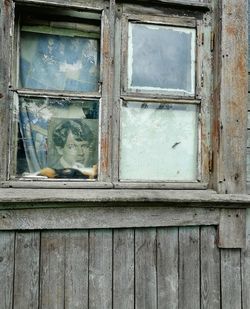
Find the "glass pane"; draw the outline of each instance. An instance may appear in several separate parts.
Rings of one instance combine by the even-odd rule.
[[[99,39],[95,38],[89,38],[71,35],[69,36],[40,33],[25,31],[21,31],[20,58],[20,77],[19,86],[23,88],[72,91],[83,92],[94,92],[98,91],[98,85],[100,70],[99,56],[100,52],[99,43]]]
[[[97,177],[98,152],[99,101],[93,101],[35,98],[29,98],[21,97],[19,103],[19,134],[17,160],[17,174],[26,177],[31,177],[42,176],[52,178],[74,178],[93,179]]]
[[[148,91],[148,92],[157,91],[168,92],[172,94],[183,95],[194,95],[195,73],[195,29],[189,29],[159,25],[129,23],[128,56],[128,86],[131,90]]]
[[[197,107],[193,105],[170,104],[142,103],[129,102],[122,105],[121,112],[121,134],[120,157],[120,180],[163,181],[195,181],[197,177],[198,128],[197,117],[198,114]]]

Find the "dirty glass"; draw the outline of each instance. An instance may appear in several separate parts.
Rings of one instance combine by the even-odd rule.
[[[24,26],[21,32],[20,47],[20,70],[19,87],[24,88],[71,91],[82,92],[94,92],[98,91],[98,86],[100,70],[100,63],[99,56],[100,50],[98,38],[79,37],[77,32],[75,35],[71,32],[67,35],[52,34],[60,32],[52,31],[49,33],[39,33],[39,28],[35,29]]]
[[[119,176],[121,180],[154,181],[196,181],[198,164],[197,160],[198,154],[198,122],[197,117],[198,113],[196,105],[170,104],[123,102],[121,110],[120,155]]]
[[[97,176],[98,152],[99,103],[97,100],[80,100],[74,99],[70,100],[66,99],[20,97],[19,104],[19,129],[17,159],[17,175],[25,177],[52,178],[68,178],[95,179]]]
[[[195,71],[195,29],[159,25],[131,23],[129,25],[128,54],[128,88],[133,91],[144,91],[149,92],[156,91],[167,92],[171,94],[184,95],[194,95]]]

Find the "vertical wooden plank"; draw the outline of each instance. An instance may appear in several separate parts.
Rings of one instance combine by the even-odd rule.
[[[221,249],[221,300],[222,308],[231,309],[242,309],[241,290],[241,253],[239,249]]]
[[[109,230],[91,230],[89,237],[89,309],[112,309],[112,229]]]
[[[130,229],[114,229],[113,248],[113,308],[126,309],[134,309],[134,230]]]
[[[218,248],[216,244],[216,233],[217,235],[216,227],[212,226],[207,227],[201,227],[200,239],[201,247],[201,309],[220,309],[220,253]]]
[[[13,304],[12,302],[13,298],[13,289],[14,267],[14,253],[15,233],[13,232],[0,232],[0,309],[13,309]]]
[[[218,193],[244,193],[246,190],[246,154],[247,100],[247,15],[247,0],[221,0],[223,1],[212,1],[220,6],[217,18],[217,25],[214,31],[215,37],[215,61],[214,66],[215,70],[214,83],[214,114],[212,139],[214,147],[213,152],[214,156],[213,161],[215,181],[214,182],[214,187]]]
[[[218,246],[221,248],[245,248],[246,242],[246,209],[220,209],[220,214],[219,233]]]
[[[40,284],[41,288],[40,295],[40,308],[45,309],[60,309],[64,308],[64,301],[65,261],[65,232],[53,231],[48,232],[41,232],[41,269]]]
[[[135,230],[135,309],[148,309],[157,308],[157,289],[156,266],[156,228],[142,228]]]
[[[70,308],[79,309],[88,308],[88,231],[84,230],[79,230],[77,231],[72,231],[65,233],[65,298],[65,309],[72,309]]]
[[[159,228],[157,231],[157,261],[158,295],[158,309],[178,309],[178,228]]]
[[[250,209],[247,209],[246,222],[246,248],[242,250],[242,283],[243,291],[242,295],[243,299],[243,309],[247,309],[250,308],[250,292],[249,294],[250,288]]]
[[[179,229],[179,309],[200,309],[200,246],[199,231],[199,227],[187,227]]]
[[[39,298],[38,300],[39,290],[39,266],[40,244],[40,232],[24,232],[16,234],[15,253],[15,270],[14,293],[14,309],[21,309],[25,308],[30,309],[34,309],[38,308]]]
[[[9,138],[8,134],[9,126],[9,116],[11,112],[10,104],[12,96],[9,91],[10,82],[11,60],[12,40],[13,32],[13,1],[0,1],[0,135],[1,139],[0,148],[0,180],[6,180],[7,172],[8,149],[9,143]]]

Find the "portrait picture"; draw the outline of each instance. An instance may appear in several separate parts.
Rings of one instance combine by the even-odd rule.
[[[54,169],[77,168],[89,168],[98,164],[98,119],[66,118],[52,118],[49,120],[48,127],[48,165]]]

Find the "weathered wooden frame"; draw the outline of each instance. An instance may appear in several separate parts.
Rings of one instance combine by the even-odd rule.
[[[109,152],[107,148],[106,141],[108,122],[105,120],[109,119],[107,115],[108,111],[108,95],[109,91],[107,90],[109,82],[109,72],[108,68],[109,54],[109,30],[108,7],[103,0],[102,8],[100,5],[100,1],[86,8],[89,10],[87,12],[99,13],[101,16],[100,30],[101,28],[100,53],[100,82],[102,90],[97,92],[89,93],[68,92],[25,89],[20,89],[17,87],[18,83],[18,63],[18,52],[13,54],[13,67],[12,84],[14,85],[11,89],[15,97],[21,96],[34,97],[39,97],[62,98],[68,97],[72,99],[77,99],[90,100],[94,99],[99,100],[100,107],[99,128],[99,147],[100,151],[99,156],[99,170],[98,181],[102,182],[104,178],[106,182],[108,178],[107,174],[109,167],[109,160],[108,156]],[[11,148],[9,162],[16,162],[16,145],[15,139],[17,128],[17,122],[13,119],[11,122],[11,133],[10,135],[14,137],[10,142]],[[18,29],[19,25],[17,22],[15,30],[16,36],[13,41],[13,44],[16,44],[17,48],[13,50],[18,50],[19,42],[19,31]],[[11,175],[15,175],[15,164],[10,164],[8,172],[11,180]],[[65,18],[67,15],[67,7],[65,10]],[[48,8],[47,4],[44,8]],[[99,183],[96,187],[100,187]],[[16,108],[13,105],[13,110]],[[76,187],[78,182],[76,180]],[[91,186],[95,185],[93,182]],[[24,11],[25,13],[25,6]]]
[[[211,34],[210,21],[212,18],[210,13],[191,11],[188,16],[181,16],[183,8],[176,11],[181,15],[173,18],[172,11],[165,13],[163,7],[144,7],[137,4],[123,4],[117,5],[115,26],[117,30],[115,34],[115,44],[116,48],[115,55],[115,78],[116,84],[114,87],[114,118],[113,125],[114,129],[113,140],[113,178],[114,186],[120,188],[162,188],[169,189],[174,187],[178,189],[185,188],[190,188],[204,189],[208,188],[209,176],[209,161],[210,157],[209,153],[210,143],[209,137],[210,127],[210,111],[211,82],[206,78],[206,87],[204,87],[204,74],[209,74],[212,70],[210,42],[210,32]],[[196,104],[200,105],[198,128],[199,137],[198,156],[198,181],[189,183],[177,182],[147,182],[119,181],[119,143],[120,117],[119,112],[120,100],[125,100],[162,103]],[[159,94],[147,92],[147,93],[129,91],[126,84],[127,78],[127,29],[129,20],[134,20],[142,22],[169,25],[173,25],[196,29],[196,66],[195,95],[190,97],[175,96],[165,93]]]
[[[154,14],[159,15],[162,7],[166,6],[171,10],[196,10],[205,16],[205,24],[210,25],[212,32],[198,38],[201,44],[205,44],[204,53],[200,56],[206,63],[213,62],[213,70],[203,70],[203,82],[207,85],[201,89],[201,96],[207,98],[201,106],[203,117],[202,121],[204,130],[200,133],[206,145],[201,155],[202,162],[206,162],[204,177],[204,183],[209,182],[209,187],[221,193],[244,193],[246,188],[245,155],[246,136],[245,132],[246,122],[247,78],[246,61],[247,39],[247,0],[213,1],[155,0],[152,3],[144,0],[127,1],[127,8],[125,13],[141,13],[140,8],[145,5],[145,12],[153,10]],[[14,15],[13,3],[18,3],[22,5],[37,5],[60,7],[67,7],[74,9],[101,10],[105,8],[107,14],[110,18],[107,26],[110,31],[110,36],[114,38],[115,46],[119,46],[119,37],[114,32],[114,24],[118,32],[122,29],[118,18],[122,13],[122,1],[107,1],[97,0],[93,5],[93,1],[85,0],[62,1],[56,0],[18,0],[14,1],[5,1],[1,6],[1,13],[2,21],[5,26],[0,31],[1,42],[0,51],[2,56],[0,80],[0,119],[1,123],[0,132],[2,140],[0,147],[1,158],[0,167],[1,180],[5,181],[7,177],[7,167],[10,160],[8,152],[10,131],[9,119],[12,113],[13,92],[8,90],[11,86],[9,77],[13,71],[11,64],[11,55],[9,51],[14,49],[13,41],[14,29],[13,25]],[[105,60],[109,68],[107,75],[108,90],[105,97],[108,106],[106,131],[105,146],[105,151],[108,161],[104,163],[109,186],[116,188],[120,186],[114,171],[118,169],[113,159],[117,157],[115,142],[111,148],[112,141],[119,140],[116,129],[119,124],[119,99],[117,86],[120,82],[120,77],[113,67],[119,65],[121,60],[119,53],[115,54],[114,45],[109,42],[106,46]],[[176,188],[176,184],[157,184],[162,188]],[[113,103],[108,97],[108,93],[113,93]],[[183,184],[183,189],[189,189],[188,184]],[[234,70],[234,65],[237,61],[240,65]],[[115,14],[108,14],[111,7]],[[145,184],[145,188],[150,188],[151,184]],[[212,129],[210,138],[209,128],[211,124]],[[209,108],[211,100],[213,104],[212,109]],[[3,186],[12,186],[12,184],[7,185],[4,181]],[[208,55],[212,51],[213,59]],[[131,184],[131,187],[136,188],[136,184]],[[211,8],[212,18],[208,12]],[[227,95],[227,89],[232,90]],[[98,188],[104,182],[100,181]],[[118,82],[113,85],[112,80]],[[110,153],[113,146],[114,153]],[[202,189],[207,188],[202,184]],[[144,187],[140,184],[138,188]],[[213,80],[211,85],[211,75]],[[27,186],[32,186],[29,182]],[[233,45],[234,49],[230,50]],[[198,76],[202,76],[199,72]],[[237,96],[238,100],[234,100]],[[38,183],[35,187],[39,187]]]

